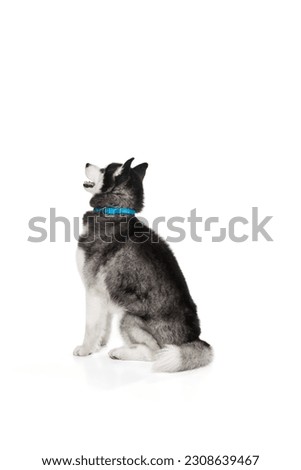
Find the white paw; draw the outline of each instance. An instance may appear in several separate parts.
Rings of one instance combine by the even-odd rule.
[[[73,352],[73,355],[78,356],[87,356],[91,354],[92,354],[93,351],[88,348],[88,347],[84,345],[80,345],[75,348]]]
[[[153,366],[153,370],[156,372],[176,372],[181,370],[182,365],[182,361],[181,354],[179,346],[173,345],[166,345],[165,347],[157,352]]]
[[[124,358],[122,356],[122,348],[117,348],[110,350],[108,353],[109,357],[113,359],[120,359]]]

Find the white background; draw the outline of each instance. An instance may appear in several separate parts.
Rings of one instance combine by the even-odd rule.
[[[116,456],[174,457],[183,461],[186,454],[261,454],[257,467],[266,470],[300,468],[297,431],[300,360],[300,225],[299,221],[300,183],[300,3],[291,1],[87,1],[50,1],[2,1],[0,13],[1,57],[1,262],[2,278],[1,301],[1,417],[2,437],[1,466],[6,469],[42,469],[41,457]],[[62,226],[57,226],[57,242],[29,243],[28,219],[37,215],[49,218],[49,207],[55,207],[59,216],[81,217],[88,207],[89,195],[83,191],[84,166],[87,161],[103,166],[113,161],[122,162],[131,157],[150,163],[145,180],[146,206],[143,215],[151,220],[158,215],[187,217],[194,207],[202,217],[218,216],[225,222],[238,215],[250,218],[252,206],[259,206],[259,216],[274,215],[267,228],[274,241],[212,243],[205,233],[203,243],[193,242],[188,234],[184,242],[171,244],[187,279],[202,322],[202,337],[215,347],[215,362],[206,369],[172,375],[151,373],[149,364],[109,360],[106,350],[89,358],[74,358],[71,351],[82,340],[84,325],[84,292],[75,264],[76,242],[64,243]],[[110,346],[118,346],[120,342],[115,330]],[[167,235],[167,228],[162,224],[159,233]]]

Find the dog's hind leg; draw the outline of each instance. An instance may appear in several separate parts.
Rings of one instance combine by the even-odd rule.
[[[113,349],[109,351],[109,356],[113,359],[127,360],[142,361],[153,361],[154,357],[154,353],[146,345],[140,344],[132,345]]]
[[[113,359],[144,361],[153,361],[155,354],[160,348],[156,340],[147,330],[144,320],[136,316],[127,313],[123,318],[120,325],[121,333],[127,345],[123,347],[114,349],[109,352],[109,356]]]

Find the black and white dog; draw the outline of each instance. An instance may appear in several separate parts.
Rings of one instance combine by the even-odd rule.
[[[78,267],[86,289],[86,328],[83,344],[75,348],[74,355],[85,356],[98,351],[107,343],[110,332],[111,318],[114,311],[121,313],[122,317],[120,327],[125,346],[109,351],[109,355],[112,359],[153,361],[154,371],[174,372],[192,369],[207,365],[212,361],[213,353],[211,346],[199,338],[200,328],[196,307],[191,297],[184,277],[172,252],[166,243],[153,231],[137,219],[134,214],[141,211],[143,207],[143,187],[142,183],[148,164],[144,163],[131,169],[132,158],[124,164],[111,163],[105,169],[86,163],[86,176],[91,180],[84,183],[85,189],[93,194],[90,204],[93,209],[85,214],[83,220],[84,231],[79,240],[77,255]]]

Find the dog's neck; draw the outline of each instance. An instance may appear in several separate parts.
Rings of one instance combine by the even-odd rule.
[[[79,239],[79,246],[84,246],[84,245],[92,247],[94,243],[98,244],[104,242],[104,246],[108,247],[117,242],[123,243],[133,236],[135,232],[139,232],[139,240],[145,236],[142,225],[144,225],[135,216],[136,211],[133,209],[121,207],[107,208],[98,208],[98,207],[85,213],[83,219],[84,232]]]

